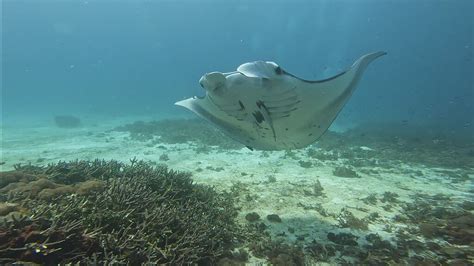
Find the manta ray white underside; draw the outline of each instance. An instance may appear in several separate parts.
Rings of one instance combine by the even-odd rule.
[[[195,97],[177,102],[176,105],[183,106],[216,125],[231,137],[240,142],[251,149],[272,150],[285,150],[305,147],[314,142],[327,130],[352,94],[363,72],[372,61],[387,53],[383,52],[377,52],[362,56],[347,70],[333,77],[324,80],[314,81],[303,80],[285,71],[274,62],[259,61],[242,64],[236,71],[227,73],[214,72],[206,74],[200,79],[200,84],[206,91],[206,95],[202,97]]]

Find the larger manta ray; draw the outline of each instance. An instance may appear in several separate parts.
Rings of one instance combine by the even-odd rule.
[[[363,72],[372,61],[386,53],[382,51],[361,56],[349,69],[330,78],[316,81],[310,81],[299,78],[287,72],[273,62],[258,61],[242,64],[236,71],[227,73],[215,72],[206,74],[198,81],[206,91],[205,97],[195,97],[177,102],[176,105],[182,106],[213,123],[233,138],[251,149],[272,150],[286,150],[306,147],[317,140],[327,130],[352,94]]]

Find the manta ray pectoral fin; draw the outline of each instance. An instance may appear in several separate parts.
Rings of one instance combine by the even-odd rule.
[[[175,101],[175,105],[184,107],[189,110],[194,111],[192,107],[192,101],[195,99],[193,98],[189,98],[187,99],[176,102]]]
[[[363,73],[369,64],[377,58],[386,54],[386,52],[376,52],[374,53],[368,54],[361,57],[357,60],[354,63],[349,69],[333,77],[326,80],[320,81],[316,81],[316,83],[325,82],[336,90],[338,89],[344,91],[349,90],[351,91],[355,88]]]
[[[255,61],[255,62],[246,63],[241,65],[237,68],[237,71],[244,75],[248,77],[261,78],[270,79],[275,77],[281,73],[281,69],[276,63],[272,62],[259,61]]]
[[[298,139],[299,142],[298,147],[302,147],[317,140],[329,127],[352,95],[357,85],[368,65],[377,58],[386,54],[385,52],[377,52],[362,56],[347,70],[339,74],[325,80],[311,81],[303,80],[289,74],[293,79],[288,79],[293,83],[299,79],[296,91],[301,101],[298,105],[298,109],[289,113],[291,117],[298,117],[300,121],[306,121],[304,125],[308,125],[306,131],[301,130],[307,134],[302,134]],[[293,124],[293,128],[301,127],[298,120],[292,119],[290,120],[284,120],[288,123]]]
[[[313,106],[319,106],[320,112],[324,112],[327,120],[331,122],[350,97],[355,89],[357,84],[368,65],[377,58],[386,54],[386,52],[377,52],[365,55],[356,60],[350,68],[343,72],[327,79],[314,81],[309,81],[300,79],[290,74],[285,73],[301,81],[303,90],[299,92],[301,95],[306,94],[305,98],[313,99]],[[329,111],[330,108],[333,111]]]
[[[213,104],[206,98],[202,98],[194,97],[190,98],[176,102],[175,105],[183,107],[193,112],[199,116],[213,123],[221,128],[226,132],[231,133],[235,131],[235,125],[230,121],[228,119],[227,115],[221,111]]]
[[[372,54],[367,54],[359,58],[351,67],[347,72],[348,73],[350,77],[348,78],[352,79],[351,83],[355,83],[353,85],[355,86],[358,81],[369,64],[377,58],[387,54],[386,52],[380,51],[381,52],[370,53]]]

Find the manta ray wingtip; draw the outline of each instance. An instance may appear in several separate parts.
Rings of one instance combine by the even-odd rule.
[[[185,99],[180,101],[175,102],[174,105],[179,106],[186,107],[184,108],[190,109],[191,103],[193,99],[194,98],[187,98],[189,99]]]

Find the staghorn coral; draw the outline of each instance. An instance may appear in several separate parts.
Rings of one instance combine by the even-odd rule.
[[[76,190],[75,193],[79,195],[85,195],[92,192],[98,192],[104,189],[105,185],[103,181],[97,180],[88,180],[86,181],[75,185]]]
[[[32,211],[33,215],[49,221],[57,228],[64,228],[77,221],[83,233],[93,232],[98,245],[94,252],[72,260],[66,257],[53,263],[116,263],[135,264],[146,263],[169,264],[205,264],[214,263],[228,254],[238,234],[238,228],[234,221],[237,213],[229,194],[215,192],[212,188],[194,184],[189,174],[170,170],[163,166],[154,167],[142,161],[132,160],[131,164],[125,164],[114,161],[84,161],[62,162],[44,167],[27,169],[34,175],[47,175],[49,179],[68,184],[58,186],[73,188],[90,187],[89,193],[71,193],[58,197],[53,201],[46,201],[40,197],[32,198],[22,203]],[[17,166],[17,170],[24,170],[21,166]],[[18,260],[24,257],[13,257]]]
[[[54,188],[46,188],[41,190],[37,195],[38,198],[46,200],[51,199],[53,199],[61,196],[64,195],[75,193],[75,189],[73,187],[69,186],[63,186],[65,185]]]
[[[4,216],[10,214],[8,213],[14,212],[19,210],[19,208],[18,204],[12,203],[8,203],[0,202],[0,216]]]
[[[59,184],[52,181],[46,176],[41,176],[30,175],[29,181],[25,182],[22,181],[10,183],[4,187],[0,189],[1,196],[0,200],[19,200],[28,198],[35,199],[53,199],[65,195],[75,193],[82,195],[101,190],[104,185],[102,181],[98,180],[89,180],[84,182],[80,182],[73,185],[69,185]],[[22,173],[23,172],[19,172],[15,174]],[[18,180],[24,180],[23,178]]]
[[[72,262],[83,256],[91,256],[98,248],[98,243],[94,232],[88,232],[84,230],[78,222],[69,223],[59,226],[51,220],[44,219],[38,216],[34,216],[30,219],[25,216],[17,218],[14,215],[12,220],[4,220],[0,225],[0,264],[9,264],[19,261],[23,264],[27,262],[50,265],[55,264]]]
[[[11,171],[7,172],[0,172],[0,189],[1,189],[11,184],[19,182],[28,182],[36,179],[36,176],[29,174],[24,173],[20,171]]]

